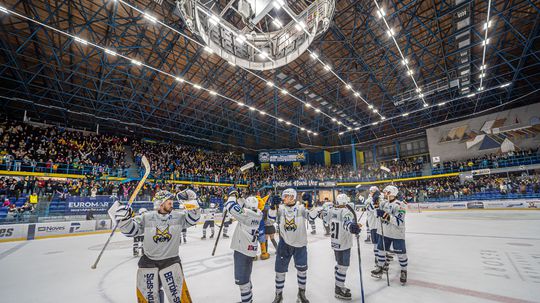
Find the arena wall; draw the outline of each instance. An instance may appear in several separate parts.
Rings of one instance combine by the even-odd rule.
[[[440,161],[460,160],[478,157],[487,154],[500,152],[513,147],[517,150],[526,150],[532,148],[537,148],[540,144],[540,103],[530,105],[483,116],[428,129],[426,131],[428,142],[429,151],[432,158],[432,163],[434,157],[438,157]]]

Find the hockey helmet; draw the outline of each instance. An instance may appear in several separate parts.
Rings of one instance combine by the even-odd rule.
[[[147,213],[147,209],[145,208],[140,208],[138,211],[138,215],[141,215],[145,213],[146,211]]]
[[[389,196],[393,196],[395,197],[397,196],[399,191],[397,187],[392,185],[389,185],[384,188],[383,193],[387,193]]]
[[[350,199],[346,194],[342,193],[343,194],[339,194],[336,198],[336,204],[342,206],[346,205],[346,204],[350,203]]]
[[[295,201],[297,197],[297,193],[295,189],[291,188],[289,188],[285,189],[282,193],[282,199],[283,199],[288,195],[293,196],[293,198]]]

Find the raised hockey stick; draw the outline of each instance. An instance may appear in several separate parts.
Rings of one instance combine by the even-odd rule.
[[[222,231],[224,224],[225,226],[226,219],[228,212],[226,208],[223,214],[222,224],[220,226],[211,255],[214,256],[216,251],[217,247]],[[234,182],[234,185],[236,188],[237,180],[240,174],[254,167],[254,164],[255,163],[251,162],[241,167],[236,174]]]
[[[141,160],[142,163],[145,171],[143,176],[137,185],[137,186],[130,197],[130,198],[127,205],[131,206],[138,193],[144,184],[150,173],[150,165],[146,157],[144,155]],[[115,222],[115,224],[112,231],[100,252],[97,258],[94,263],[91,267],[92,269],[96,269],[99,262],[104,252],[110,241],[115,233],[115,232],[118,227],[118,222]]]
[[[365,301],[364,292],[363,280],[362,276],[361,255],[359,237],[358,233],[356,236],[357,250],[359,266],[359,273],[360,279],[361,295],[362,303],[366,302]],[[361,215],[357,220],[357,216],[355,210],[348,204],[346,204],[347,209],[352,213],[354,217],[354,221],[358,223],[362,216],[363,216],[364,212]]]
[[[384,230],[383,226],[384,224],[381,217],[380,221],[381,223],[381,229],[382,243],[385,256],[385,264],[386,262],[386,249],[385,245]],[[388,268],[386,271],[387,286],[390,286],[389,279]]]

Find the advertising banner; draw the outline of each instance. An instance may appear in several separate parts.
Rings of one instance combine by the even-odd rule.
[[[111,207],[114,202],[113,198],[106,196],[92,198],[90,197],[70,197],[66,202],[65,215],[84,215],[90,211],[91,211],[95,214],[106,214],[108,209]]]
[[[278,188],[297,187],[336,187],[337,183],[333,181],[327,181],[305,180],[295,180],[293,181],[274,181],[273,184],[274,185]]]
[[[16,240],[24,240],[27,238],[28,226],[27,224],[16,224],[12,225],[0,225],[0,242]]]
[[[455,209],[511,209],[538,209],[540,205],[540,200],[536,200],[532,199],[528,200],[524,199],[517,199],[513,200],[487,200],[481,201],[477,200],[457,202],[436,202],[414,203],[408,203],[408,210],[416,210],[421,209],[425,210],[434,209],[448,210]]]
[[[301,162],[306,162],[306,152],[303,150],[280,150],[278,151],[267,151],[259,153],[259,161],[262,163],[280,163]]]
[[[72,234],[95,231],[96,227],[96,223],[94,219],[89,221],[82,221],[62,222],[58,222],[36,223],[35,239],[36,238],[59,235]]]

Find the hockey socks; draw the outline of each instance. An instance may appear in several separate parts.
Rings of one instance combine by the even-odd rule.
[[[336,265],[335,268],[335,285],[341,288],[342,288],[345,286],[346,274],[348,267],[346,266]]]
[[[244,303],[249,303],[253,302],[252,297],[252,286],[250,282],[247,283],[242,285],[239,285],[241,296],[241,302]]]
[[[307,271],[297,271],[297,277],[298,285],[299,289],[304,289],[304,291],[306,287],[307,275]]]
[[[286,273],[280,273],[276,272],[275,282],[276,288],[276,294],[281,294],[283,291],[285,280]]]

